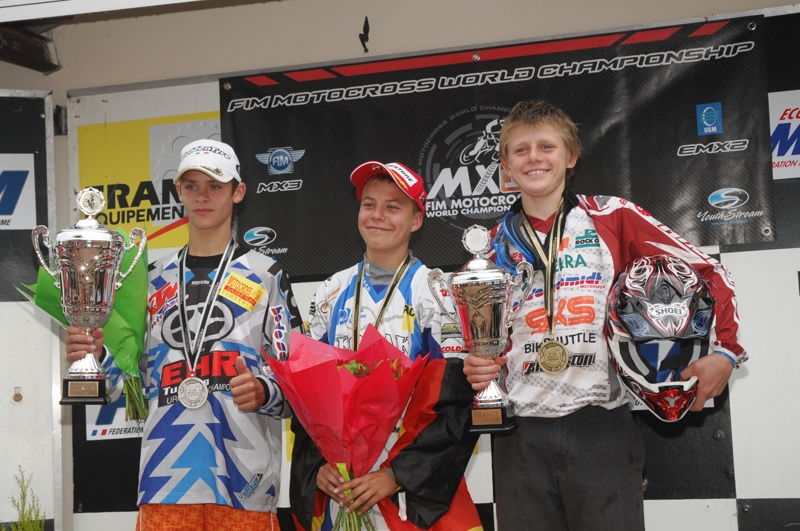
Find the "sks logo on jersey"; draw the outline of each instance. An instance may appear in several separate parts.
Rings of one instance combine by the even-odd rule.
[[[714,102],[716,103],[700,104],[696,106],[697,126],[698,136],[719,134],[723,133],[722,116],[721,102]]]
[[[209,393],[230,391],[230,379],[238,375],[235,365],[236,359],[240,353],[236,351],[213,351],[199,357],[195,366],[195,376],[203,380],[208,388]],[[178,390],[180,383],[186,379],[188,375],[187,361],[181,360],[164,366],[162,370],[158,403],[159,407],[170,405],[178,402]]]
[[[518,187],[500,170],[499,133],[504,118],[510,109],[500,105],[476,105],[472,107],[457,109],[441,120],[430,132],[420,146],[416,162],[417,173],[425,178],[428,191],[426,217],[445,217],[452,218],[459,216],[476,219],[491,219],[500,217],[518,197]]]
[[[575,249],[584,248],[595,247],[599,247],[599,238],[596,230],[586,229],[583,235],[579,236],[575,238]]]
[[[250,497],[253,493],[264,475],[258,472],[247,484],[241,493],[237,493],[237,497],[241,499],[246,499]]]
[[[151,324],[151,328],[155,328],[163,319],[170,309],[176,306],[178,301],[178,283],[168,283],[161,288],[155,291],[149,299],[149,309]]]
[[[274,325],[274,329],[272,333],[272,339],[274,347],[274,351],[277,352],[279,361],[287,361],[289,352],[288,343],[289,331],[285,325],[283,320],[284,310],[283,306],[277,306],[275,307],[270,307],[269,312],[273,320]]]
[[[290,174],[294,172],[294,163],[301,159],[305,153],[305,150],[295,150],[290,146],[284,147],[270,148],[266,153],[256,154],[255,156],[258,161],[268,166],[268,175],[279,175]]]
[[[738,139],[736,140],[717,142],[712,142],[708,144],[691,144],[683,145],[678,148],[677,155],[682,157],[685,156],[692,156],[704,154],[714,154],[740,152],[746,150],[749,144],[749,139]]]
[[[555,323],[565,326],[574,326],[582,324],[589,324],[595,322],[596,314],[594,307],[595,303],[595,296],[579,296],[577,297],[559,299],[558,303],[558,307],[553,319]],[[529,312],[525,316],[525,323],[531,330],[531,335],[548,332],[549,325],[545,308],[538,308]]]

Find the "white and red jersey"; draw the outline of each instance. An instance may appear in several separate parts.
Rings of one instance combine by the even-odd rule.
[[[537,361],[537,351],[550,332],[544,300],[544,271],[537,268],[533,278],[533,291],[515,314],[507,352],[509,359],[501,379],[518,416],[557,417],[567,415],[589,404],[612,409],[630,401],[609,362],[609,354],[604,333],[608,295],[620,270],[635,257],[668,253],[682,258],[700,271],[716,300],[715,322],[710,339],[713,350],[725,353],[738,362],[745,361],[747,356],[737,338],[739,322],[733,283],[724,267],[716,260],[700,251],[634,203],[618,197],[573,195],[567,198],[568,209],[555,267],[555,294],[553,306],[554,336],[569,349],[569,365],[563,372],[553,375],[542,371]],[[502,252],[510,263],[521,261],[524,253],[507,238]],[[541,241],[545,241],[549,227],[533,224]],[[525,216],[518,201],[508,216]],[[487,256],[497,262],[500,249],[496,248]],[[505,223],[501,223],[492,232],[493,238],[499,232]],[[518,286],[513,297],[520,297]]]

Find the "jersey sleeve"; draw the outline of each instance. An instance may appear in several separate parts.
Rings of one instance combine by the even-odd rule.
[[[292,330],[302,334],[302,319],[299,313],[288,275],[281,267],[279,263],[274,262],[270,268],[269,284],[267,287],[268,307],[264,321],[261,347],[264,355],[280,361],[285,361],[289,355],[289,344]],[[292,414],[291,409],[276,379],[263,355],[260,363],[261,377],[265,382],[268,395],[266,404],[258,411],[277,418],[290,418]]]
[[[711,340],[715,351],[721,351],[739,363],[747,360],[747,353],[738,341],[739,318],[734,283],[727,270],[719,261],[699,250],[668,227],[654,218],[643,208],[622,198],[600,196],[583,197],[583,203],[595,223],[600,239],[606,243],[614,258],[615,276],[630,261],[641,256],[669,254],[679,257],[694,266],[702,275],[715,299],[715,324]]]

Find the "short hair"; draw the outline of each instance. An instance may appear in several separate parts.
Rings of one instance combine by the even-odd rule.
[[[581,142],[578,136],[578,128],[574,121],[561,109],[543,100],[526,100],[516,104],[505,119],[500,132],[499,145],[500,154],[503,159],[507,159],[508,142],[511,131],[518,126],[525,125],[536,127],[548,125],[558,131],[564,141],[569,159],[575,156],[576,160],[581,154]],[[574,172],[574,168],[568,168],[566,172],[566,178],[568,183]]]

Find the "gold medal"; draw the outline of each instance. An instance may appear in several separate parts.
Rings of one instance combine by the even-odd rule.
[[[537,359],[539,365],[543,371],[549,374],[557,374],[566,369],[569,363],[569,353],[567,347],[562,343],[553,339],[547,339],[541,346],[538,352]]]

